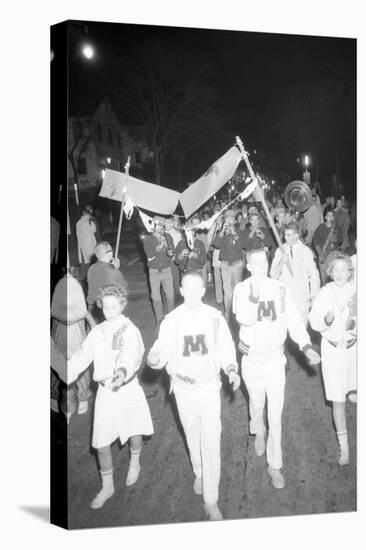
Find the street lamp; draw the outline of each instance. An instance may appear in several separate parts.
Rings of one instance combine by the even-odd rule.
[[[85,58],[89,60],[93,58],[94,56],[94,48],[89,44],[84,44],[82,48],[82,53]]]
[[[304,157],[305,172],[303,174],[304,182],[309,185],[310,185],[310,172],[308,171],[309,161],[309,156],[306,154]]]

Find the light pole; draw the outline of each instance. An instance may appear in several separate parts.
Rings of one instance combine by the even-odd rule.
[[[304,183],[305,183],[310,186],[310,172],[308,171],[309,161],[309,156],[306,154],[304,157],[305,172],[303,173],[303,177]]]

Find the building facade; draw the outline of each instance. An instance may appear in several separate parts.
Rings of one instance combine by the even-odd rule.
[[[69,187],[73,188],[76,181],[80,192],[92,189],[101,184],[105,168],[123,171],[129,155],[131,168],[140,169],[145,162],[151,161],[151,153],[138,128],[134,127],[125,127],[121,125],[108,99],[104,99],[94,112],[88,115],[78,116],[70,116],[68,120],[68,177]]]

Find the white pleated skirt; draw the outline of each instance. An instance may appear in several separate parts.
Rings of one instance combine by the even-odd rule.
[[[114,392],[99,385],[95,402],[94,419],[92,445],[95,448],[99,448],[109,445],[119,438],[123,445],[131,436],[138,435],[150,435],[154,433],[153,425],[149,407],[143,390],[137,378]]]
[[[328,401],[344,402],[348,392],[357,390],[357,354],[356,356],[357,347],[356,343],[348,349],[341,349],[335,347],[322,337],[321,348],[322,370],[326,396]]]

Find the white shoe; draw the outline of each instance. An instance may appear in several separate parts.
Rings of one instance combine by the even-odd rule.
[[[203,493],[203,486],[202,477],[196,477],[193,485],[193,489],[195,494],[198,495],[202,495]]]
[[[355,403],[357,403],[357,394],[356,392],[352,392],[348,394],[348,398],[350,402]]]
[[[284,477],[281,472],[280,469],[275,469],[270,466],[268,466],[268,472],[270,476],[272,481],[273,487],[277,489],[281,489],[285,487],[285,481]]]
[[[50,406],[51,410],[57,413],[59,412],[59,407],[57,399],[55,399],[51,398],[50,402],[51,400]]]
[[[101,490],[96,496],[91,503],[90,507],[93,509],[98,509],[102,507],[108,499],[112,497],[114,493],[114,486],[107,488],[102,488]]]
[[[340,466],[344,466],[349,464],[349,453],[348,448],[346,449],[340,449],[340,455],[338,461],[338,465]]]
[[[223,520],[223,517],[221,512],[217,504],[218,503],[215,503],[211,505],[205,503],[204,506],[204,510],[207,516],[210,521],[219,521]]]
[[[132,466],[130,465],[127,476],[126,481],[126,486],[131,486],[137,482],[140,472],[141,468],[139,464]]]
[[[264,432],[260,434],[257,433],[255,437],[255,441],[254,446],[256,455],[259,457],[264,455],[266,447],[266,442],[265,440],[266,432]]]
[[[80,415],[85,414],[87,411],[88,413],[88,400],[83,400],[85,401],[80,401],[78,405],[78,409],[77,413]]]

